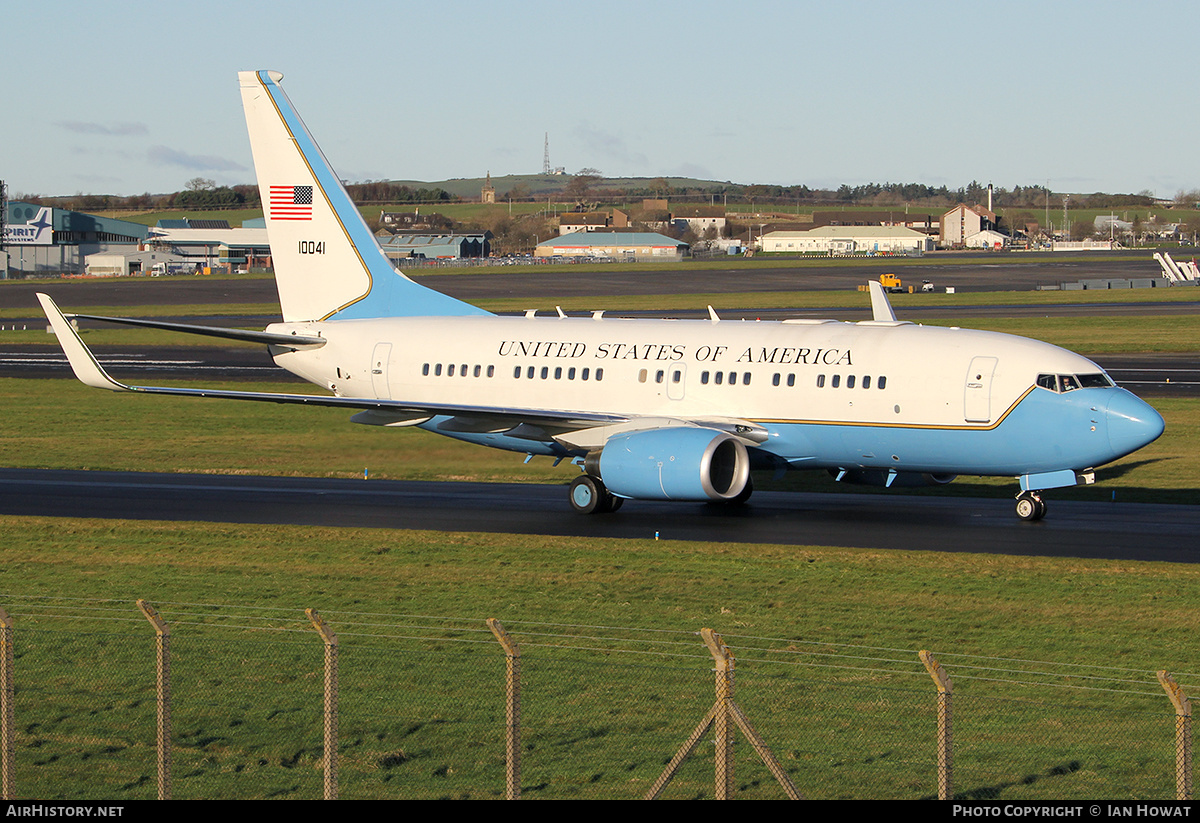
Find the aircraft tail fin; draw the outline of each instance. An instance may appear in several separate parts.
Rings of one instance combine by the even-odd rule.
[[[483,310],[419,285],[395,270],[381,249],[341,183],[279,84],[283,75],[274,71],[239,72],[239,82],[275,271],[284,321],[388,317],[487,314]]]

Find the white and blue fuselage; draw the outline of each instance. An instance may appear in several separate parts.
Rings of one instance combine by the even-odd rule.
[[[268,330],[325,336],[330,343],[317,350],[278,353],[278,365],[340,394],[472,407],[485,398],[488,406],[606,414],[634,421],[736,419],[758,425],[766,434],[751,448],[798,468],[859,469],[920,473],[1021,476],[1087,470],[1124,456],[1156,438],[1163,430],[1162,418],[1139,398],[1112,384],[1096,363],[1059,347],[1026,338],[958,328],[928,327],[899,322],[646,320],[487,316],[455,318],[449,336],[445,317],[411,317],[277,325]],[[433,415],[418,426],[463,440],[533,454],[576,456],[603,445],[586,428],[538,440],[496,432],[461,431],[452,415]]]

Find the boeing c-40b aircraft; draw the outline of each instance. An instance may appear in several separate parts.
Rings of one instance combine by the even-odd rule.
[[[463,441],[571,462],[583,469],[568,490],[570,505],[580,513],[612,512],[628,499],[742,503],[752,492],[750,468],[824,469],[840,480],[896,487],[950,482],[957,475],[1011,476],[1019,480],[1016,514],[1030,521],[1045,515],[1042,491],[1094,480],[1094,468],[1129,454],[1158,438],[1165,426],[1157,411],[1113,382],[1097,364],[1064,349],[1022,337],[956,328],[923,327],[897,320],[878,283],[872,285],[873,320],[854,323],[825,320],[722,322],[711,309],[709,320],[660,320],[554,316],[498,316],[417,284],[393,268],[281,87],[281,73],[263,71],[238,74],[274,264],[283,320],[260,332],[190,326],[148,320],[84,317],[265,343],[276,364],[332,393],[324,396],[123,385],[107,375],[50,297],[38,296],[79,380],[109,390],[342,407],[355,410],[352,422],[381,426],[415,426]]]

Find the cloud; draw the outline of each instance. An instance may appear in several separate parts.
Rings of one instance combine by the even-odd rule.
[[[671,176],[675,176],[708,180],[713,179],[713,173],[708,167],[690,162],[685,162],[668,171]]]
[[[588,149],[598,154],[606,160],[614,160],[635,167],[643,167],[647,165],[647,158],[643,153],[631,151],[626,144],[623,138],[585,121],[574,129],[574,133],[585,145]]]
[[[208,155],[192,155],[163,145],[156,145],[149,148],[148,156],[151,161],[161,165],[175,166],[194,171],[246,171],[245,167],[233,161],[224,158]]]
[[[61,121],[55,124],[61,128],[75,133],[110,136],[138,136],[148,134],[148,128],[145,124],[132,122],[115,123],[111,125],[105,125],[100,123],[80,121]]]

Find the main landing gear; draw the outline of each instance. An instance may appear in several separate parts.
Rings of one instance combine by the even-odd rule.
[[[624,498],[618,497],[608,491],[601,480],[590,475],[582,474],[571,483],[569,489],[569,498],[571,505],[575,512],[582,514],[607,513],[616,511],[624,503]]]
[[[1016,497],[1016,513],[1019,518],[1026,521],[1039,521],[1047,514],[1047,506],[1037,491],[1023,491]]]

